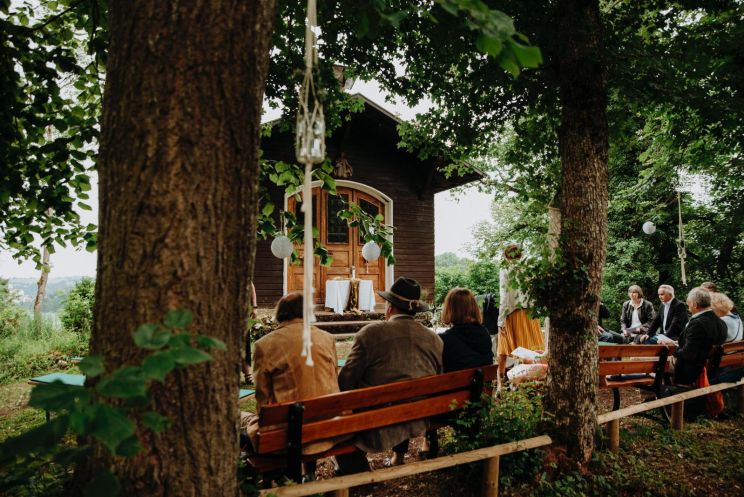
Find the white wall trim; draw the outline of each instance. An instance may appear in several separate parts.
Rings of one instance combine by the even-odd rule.
[[[393,208],[393,200],[388,196],[382,192],[368,185],[354,181],[337,179],[336,184],[337,187],[345,187],[355,189],[367,194],[379,200],[383,203],[385,211],[385,223],[394,227]],[[387,260],[385,260],[385,290],[389,290],[394,280],[394,266],[388,264]],[[287,294],[288,259],[283,259],[283,295]],[[301,191],[299,189],[294,191],[285,193],[284,197],[283,210],[287,210],[289,197]],[[322,181],[312,181],[312,188],[322,185]],[[392,234],[388,238],[392,244],[394,235]]]

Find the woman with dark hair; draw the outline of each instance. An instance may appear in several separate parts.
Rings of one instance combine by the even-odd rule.
[[[468,288],[452,288],[444,299],[441,322],[452,327],[439,335],[443,342],[442,360],[444,373],[460,370],[484,366],[493,364],[493,357],[491,337],[488,331],[482,324],[482,314],[474,295]],[[436,457],[439,447],[436,430],[427,430],[425,441],[418,453],[421,458]],[[443,416],[442,421],[451,421],[450,416]]]
[[[631,285],[628,289],[629,300],[624,303],[622,307],[621,320],[621,331],[628,342],[633,341],[635,338],[640,337],[649,329],[655,316],[653,305],[648,301],[644,299],[643,291],[639,285]]]
[[[490,335],[482,323],[482,315],[474,295],[468,288],[452,288],[445,298],[441,318],[442,323],[452,326],[440,335],[444,343],[443,354],[443,369],[445,373],[458,370],[493,364],[493,355]]]

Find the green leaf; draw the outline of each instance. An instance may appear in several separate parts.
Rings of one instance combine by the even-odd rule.
[[[503,46],[502,42],[497,38],[492,37],[487,35],[483,33],[480,33],[476,41],[476,48],[480,51],[488,54],[492,56],[497,56],[501,53]]]
[[[509,43],[516,58],[519,64],[523,67],[536,68],[543,62],[541,53],[538,47],[524,45],[510,40]]]
[[[91,355],[83,358],[79,365],[80,370],[88,377],[96,377],[104,372],[104,363],[103,358],[99,355]]]
[[[139,347],[147,349],[160,349],[168,343],[172,335],[169,331],[161,329],[160,325],[153,323],[148,323],[140,326],[135,332],[133,336],[135,344]]]
[[[199,335],[197,338],[197,343],[200,347],[207,348],[212,348],[224,351],[227,350],[226,344],[222,341],[213,337],[203,335]]]
[[[143,362],[142,368],[146,378],[163,382],[168,373],[169,373],[175,368],[176,364],[173,355],[172,351],[163,351],[154,354],[146,358]]]
[[[152,411],[148,411],[143,414],[141,419],[142,425],[146,427],[155,433],[159,433],[167,429],[171,421],[166,417],[156,412]]]
[[[116,455],[124,457],[130,457],[135,455],[140,452],[143,448],[138,438],[134,435],[124,440],[117,446],[116,451]]]
[[[274,204],[272,203],[266,203],[263,208],[262,212],[264,216],[268,216],[272,214],[275,208]]]
[[[192,321],[193,317],[191,311],[184,309],[177,309],[168,312],[164,319],[164,324],[171,328],[178,328],[182,329],[189,325]]]
[[[96,390],[100,393],[109,397],[126,398],[146,395],[145,375],[141,367],[129,367],[121,368],[113,372],[111,376],[105,378],[98,383]]]
[[[173,357],[176,363],[183,366],[204,362],[212,360],[212,356],[201,350],[188,346],[172,350]]]
[[[31,392],[29,406],[51,411],[72,410],[79,399],[82,403],[90,401],[90,393],[82,386],[64,384],[60,381],[56,381],[46,384],[36,385]]]
[[[83,491],[83,497],[117,497],[121,491],[121,485],[117,477],[108,469],[104,469],[97,472],[91,482],[87,484]]]
[[[93,417],[93,424],[92,435],[104,444],[112,454],[116,454],[116,450],[120,443],[133,435],[135,431],[135,425],[125,414],[118,409],[106,404],[99,404],[95,406],[95,411]]]
[[[84,435],[88,433],[92,424],[92,411],[90,407],[82,410],[78,410],[70,414],[70,429],[77,435]]]

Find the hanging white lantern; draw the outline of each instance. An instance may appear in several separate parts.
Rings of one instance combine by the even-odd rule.
[[[272,241],[271,246],[271,251],[274,256],[281,259],[287,258],[291,256],[293,252],[293,245],[290,239],[286,236],[282,235],[277,237]]]
[[[363,246],[362,251],[362,255],[367,262],[372,262],[376,261],[379,257],[381,253],[381,249],[379,245],[372,241],[369,241]]]
[[[643,224],[642,229],[645,234],[649,235],[653,234],[656,230],[656,228],[655,224],[651,221],[647,221]]]

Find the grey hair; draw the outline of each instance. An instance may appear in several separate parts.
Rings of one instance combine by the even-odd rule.
[[[711,303],[711,299],[710,292],[700,287],[696,287],[689,292],[687,297],[687,301],[695,304],[698,308],[703,309],[710,307]]]
[[[674,297],[675,293],[674,294],[674,289],[671,285],[663,284],[659,286],[659,289],[663,289],[665,292],[666,293],[673,297]]]

